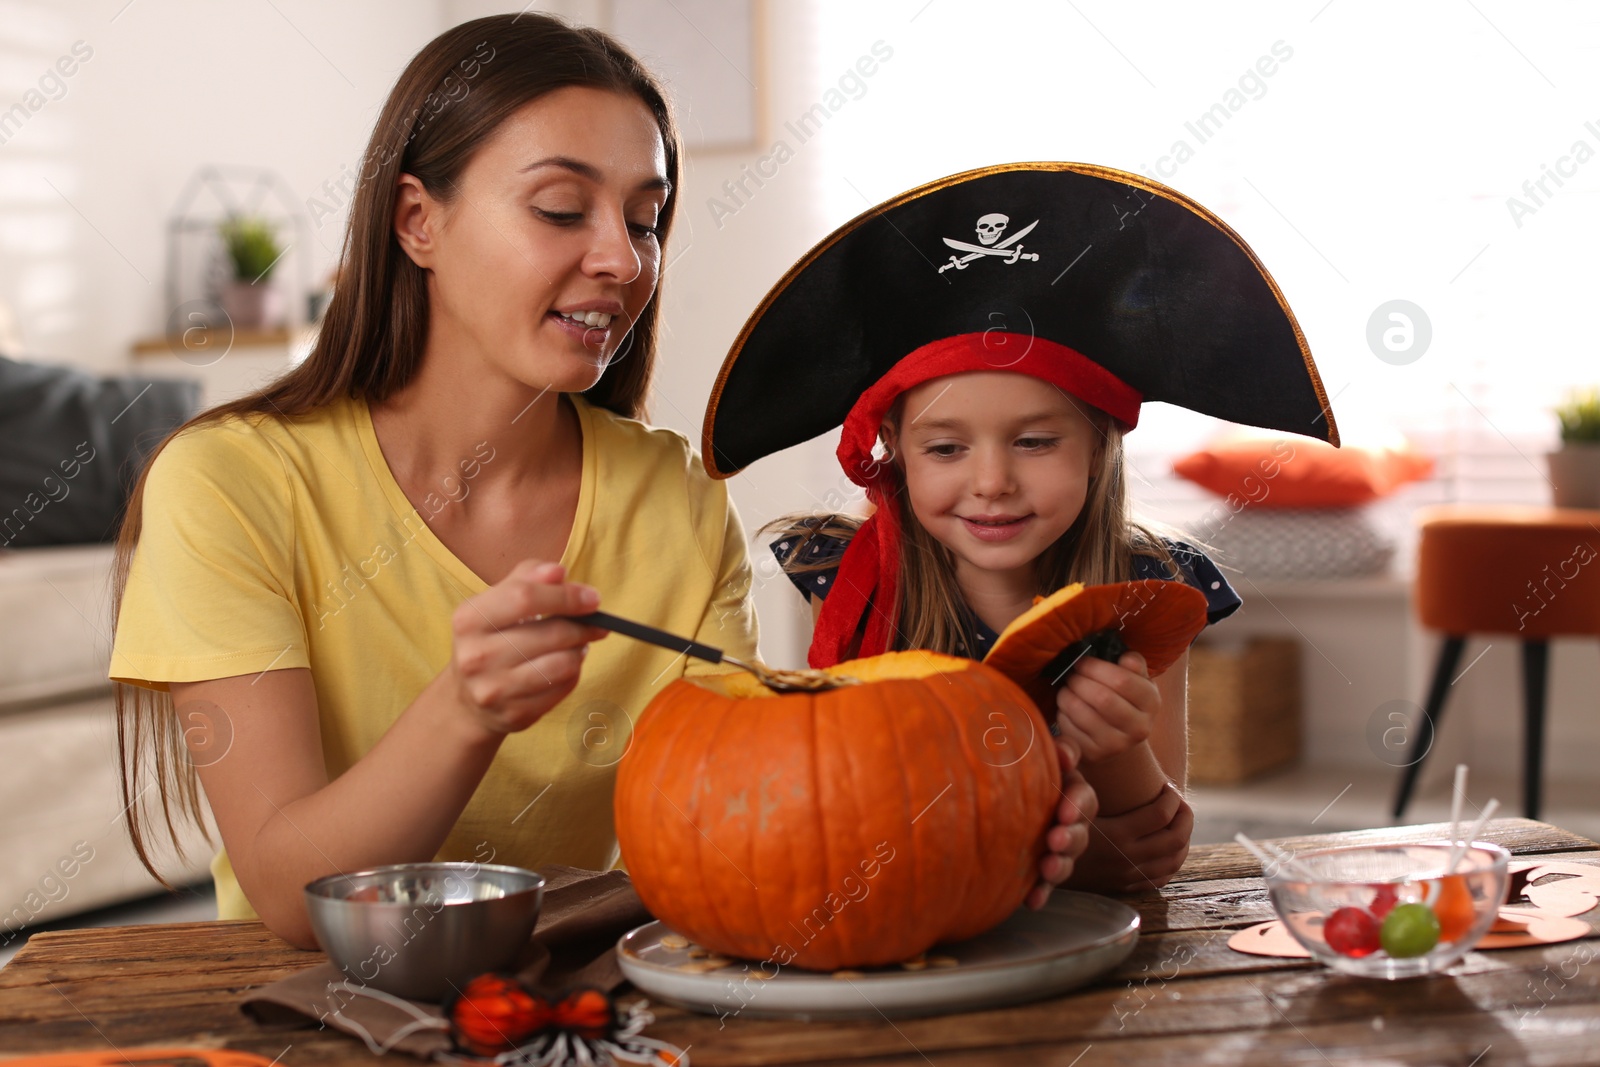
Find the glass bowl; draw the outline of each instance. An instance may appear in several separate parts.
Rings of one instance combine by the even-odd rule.
[[[1466,847],[1453,872],[1446,872],[1449,843],[1433,843],[1343,847],[1296,854],[1294,866],[1274,865],[1264,873],[1274,907],[1291,935],[1320,962],[1335,970],[1361,976],[1394,979],[1436,973],[1452,965],[1475,946],[1493,924],[1507,893],[1509,852],[1493,844],[1475,841]]]

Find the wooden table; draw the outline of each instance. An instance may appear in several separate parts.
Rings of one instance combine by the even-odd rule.
[[[1389,983],[1343,977],[1308,962],[1241,955],[1225,947],[1230,932],[1272,917],[1256,862],[1235,845],[1196,846],[1178,879],[1158,893],[1130,899],[1144,919],[1140,945],[1121,968],[1093,987],[1021,1007],[914,1020],[824,1024],[733,1019],[721,1030],[717,1019],[659,1006],[650,1034],[689,1048],[696,1067],[766,1064],[983,1065],[1006,1063],[1093,1067],[1109,1063],[1315,1065],[1347,1063],[1494,1065],[1600,1063],[1600,958],[1594,941],[1470,954],[1446,976]],[[255,922],[220,922],[95,929],[36,934],[0,975],[0,1054],[152,1046],[223,1047],[254,1052],[288,1067],[369,1064],[375,1059],[356,1040],[329,1030],[266,1031],[243,1016],[237,1007],[241,993],[321,961],[321,955],[294,950]],[[1517,853],[1600,865],[1600,844],[1543,823],[1509,818],[1492,823],[1484,835]],[[1440,837],[1436,825],[1287,839],[1292,847]]]

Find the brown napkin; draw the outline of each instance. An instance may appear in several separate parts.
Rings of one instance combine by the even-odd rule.
[[[625,982],[613,950],[616,940],[627,931],[651,920],[624,871],[599,872],[561,866],[541,868],[546,881],[540,917],[531,939],[517,963],[519,977],[528,984],[556,988],[586,984],[610,992]],[[247,992],[240,1008],[259,1023],[270,1028],[301,1028],[316,1024],[331,1026],[364,1039],[372,1049],[387,1048],[427,1058],[451,1048],[446,1030],[414,1027],[423,1016],[442,1018],[438,1004],[415,1001],[395,1002],[354,994],[341,986],[348,978],[336,965],[326,962],[271,984]],[[408,1026],[414,1028],[395,1042],[393,1037]]]

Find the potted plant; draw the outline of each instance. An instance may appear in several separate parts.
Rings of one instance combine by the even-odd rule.
[[[222,307],[236,328],[261,329],[281,324],[284,307],[283,293],[269,280],[284,250],[279,244],[275,228],[271,222],[260,217],[231,215],[219,223],[219,231],[232,267],[232,279],[223,285],[220,295]]]
[[[1559,507],[1600,508],[1600,387],[1572,391],[1566,401],[1554,409],[1561,423],[1561,448],[1548,456],[1555,505]]]

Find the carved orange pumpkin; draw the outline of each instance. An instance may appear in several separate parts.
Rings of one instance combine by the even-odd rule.
[[[1036,601],[1034,606],[1005,627],[983,662],[1005,674],[1048,707],[1054,708],[1052,690],[1063,682],[1059,677],[1068,667],[1057,659],[1066,648],[1103,631],[1115,630],[1128,649],[1143,654],[1152,678],[1161,674],[1180,658],[1207,623],[1207,600],[1199,590],[1179,581],[1153,579],[1093,586],[1075,583]]]
[[[1010,915],[1032,887],[1060,791],[1060,766],[1047,729],[1028,697],[1007,677],[975,661],[925,652],[898,652],[837,665],[829,673],[857,678],[862,684],[813,693],[775,694],[745,674],[675,681],[645,709],[619,770],[615,795],[616,828],[622,854],[645,906],[668,926],[716,953],[820,970],[904,962],[938,942],[976,936]]]

